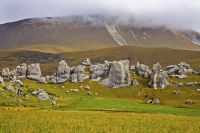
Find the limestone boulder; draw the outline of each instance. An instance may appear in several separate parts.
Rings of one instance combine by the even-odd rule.
[[[136,73],[140,76],[144,78],[148,78],[151,72],[150,71],[148,67],[149,66],[143,65],[145,64],[140,64],[138,61],[136,66],[135,70],[136,68]]]
[[[32,64],[28,66],[27,73],[27,78],[35,80],[39,80],[37,79],[43,76],[42,75],[39,63],[35,63],[37,64]]]
[[[69,79],[70,75],[70,68],[65,61],[66,60],[61,60],[59,63],[58,69],[57,70],[53,75],[51,78],[52,83],[63,83],[67,81]]]
[[[123,60],[119,61],[114,61],[110,63],[110,67],[109,74],[108,78],[105,79],[99,82],[99,84],[100,84],[107,87],[112,88],[116,88],[122,86],[130,86],[131,84],[131,79],[129,69],[129,61],[127,60]]]
[[[38,99],[42,100],[46,100],[50,99],[50,96],[47,94],[49,93],[47,93],[42,89],[38,89],[32,92],[33,95],[37,95]]]
[[[166,75],[163,74],[161,69],[161,65],[158,63],[153,65],[153,69],[151,73],[151,78],[149,83],[149,87],[156,89],[162,89],[168,86],[169,84],[167,80],[166,79]]]
[[[10,72],[9,68],[6,68],[2,69],[2,76],[7,77],[11,76],[11,72]]]

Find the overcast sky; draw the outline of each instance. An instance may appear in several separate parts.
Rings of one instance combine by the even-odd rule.
[[[113,15],[120,15],[124,22],[125,22],[127,18],[134,17],[134,20],[141,26],[161,26],[165,25],[177,28],[190,28],[196,30],[200,32],[200,0],[0,0],[0,24],[10,22],[27,18],[48,17],[54,17],[74,15],[102,14]]]

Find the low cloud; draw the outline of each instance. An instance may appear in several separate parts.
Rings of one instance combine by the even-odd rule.
[[[118,16],[118,23],[125,24],[133,24],[141,27],[162,26],[166,26],[174,28],[183,29],[192,29],[196,30],[200,32],[200,0],[158,0],[152,0],[146,1],[148,0],[78,0],[74,1],[70,0],[36,0],[32,1],[22,0],[6,0],[0,3],[0,22],[1,24],[28,18],[49,17],[55,17],[75,15],[84,15],[99,14],[107,16]]]

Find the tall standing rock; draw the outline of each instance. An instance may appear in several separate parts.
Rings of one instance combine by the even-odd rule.
[[[61,60],[59,63],[58,69],[57,70],[54,74],[51,79],[52,83],[63,83],[67,81],[69,79],[70,75],[70,68],[65,61],[66,60]]]
[[[109,77],[104,80],[100,81],[99,83],[104,86],[112,88],[114,88],[122,86],[130,86],[131,84],[131,79],[129,69],[129,61],[127,60],[123,60],[119,61],[114,61],[110,63],[110,66]]]
[[[35,79],[36,80],[42,76],[42,75],[39,63],[35,63],[37,64],[32,64],[28,66],[27,73],[27,77],[31,79]]]
[[[153,69],[151,73],[151,78],[149,84],[150,87],[156,89],[162,89],[168,86],[169,84],[167,80],[166,81],[167,75],[165,71],[164,73],[161,69],[161,65],[158,63],[153,65]]]

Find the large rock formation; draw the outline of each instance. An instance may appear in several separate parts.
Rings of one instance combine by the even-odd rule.
[[[39,63],[35,63],[37,64],[32,64],[28,66],[27,73],[27,78],[35,80],[37,80],[42,83],[46,83],[46,78],[42,76],[42,75]]]
[[[105,64],[99,64],[91,65],[90,68],[90,78],[94,80],[98,80],[97,79],[99,80],[107,76],[108,76],[110,67],[109,68],[109,64],[108,61],[105,61]]]
[[[58,69],[57,70],[54,74],[51,79],[52,83],[63,83],[67,81],[69,79],[70,75],[70,68],[65,61],[66,60],[61,60],[59,63]]]
[[[140,64],[138,61],[137,64],[135,68],[138,75],[144,78],[148,78],[151,72],[150,71],[148,67],[149,66],[143,65],[145,64]]]
[[[79,65],[79,66],[71,68],[71,70],[70,75],[71,73],[70,78],[71,82],[82,82],[89,77],[87,73],[84,72],[84,70],[85,66]]]
[[[4,68],[2,71],[2,76],[8,77],[12,76],[16,76],[17,79],[20,80],[26,77],[27,67],[28,66],[24,63],[22,64],[21,64],[14,69],[10,71],[9,68]]]
[[[149,84],[150,87],[156,89],[162,89],[168,86],[169,84],[167,80],[166,81],[167,75],[165,71],[164,73],[161,69],[161,65],[158,63],[153,65],[153,69],[151,73],[151,78]]]
[[[35,63],[37,64],[32,64],[28,66],[27,73],[27,78],[33,79],[36,80],[42,76],[42,75],[39,63]]]
[[[102,85],[107,87],[114,88],[122,86],[130,86],[131,84],[131,79],[129,69],[129,61],[127,60],[123,60],[119,61],[116,61],[110,62],[110,69],[108,78],[106,78],[106,79],[99,82]]]
[[[173,65],[167,66],[167,70],[166,68],[168,74],[173,74],[184,75],[189,72],[192,73],[193,71],[194,70],[190,68],[190,65],[184,62],[182,62],[177,65]]]

